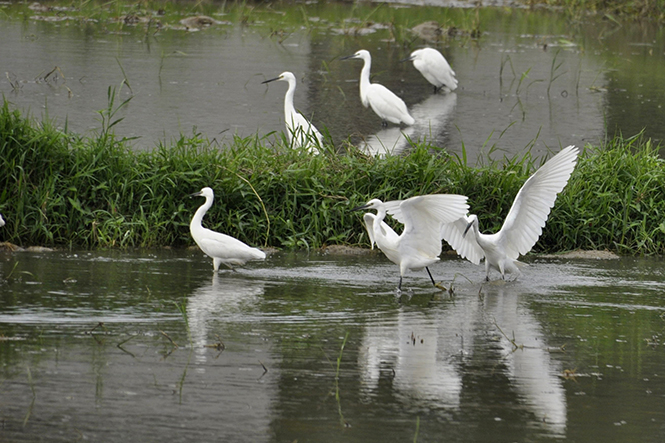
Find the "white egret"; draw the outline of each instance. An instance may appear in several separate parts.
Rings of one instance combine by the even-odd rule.
[[[204,187],[198,192],[190,195],[190,197],[201,196],[205,197],[205,203],[199,207],[190,223],[190,233],[197,244],[204,253],[213,259],[213,263],[214,271],[217,272],[221,263],[229,267],[240,265],[244,265],[248,260],[261,260],[265,259],[266,255],[263,251],[249,246],[239,240],[225,234],[216,232],[203,227],[202,222],[203,217],[212,205],[214,198],[214,191],[209,187]]]
[[[436,49],[427,47],[413,51],[410,56],[402,61],[413,61],[414,66],[425,78],[429,82],[434,86],[434,93],[445,87],[452,91],[456,90],[458,83],[455,73],[443,55]]]
[[[396,124],[404,123],[407,125],[412,125],[416,122],[409,113],[406,105],[404,101],[384,86],[377,83],[370,83],[371,55],[367,50],[359,50],[355,54],[342,58],[342,60],[353,59],[362,59],[364,63],[360,76],[360,95],[362,103],[366,107],[370,106],[377,115],[383,120],[382,124],[385,126],[389,122]]]
[[[288,83],[288,88],[285,96],[284,103],[285,121],[288,140],[292,147],[304,147],[312,153],[318,153],[318,148],[323,144],[323,136],[303,115],[296,111],[294,104],[294,95],[296,87],[296,78],[293,73],[286,71],[278,77],[261,82],[264,84],[275,81],[284,81]]]
[[[461,256],[478,265],[485,258],[486,280],[489,281],[490,268],[497,269],[505,280],[505,273],[520,273],[518,266],[523,264],[516,259],[521,255],[528,253],[535,244],[539,237],[557,197],[567,183],[574,169],[579,151],[574,145],[565,148],[549,160],[526,181],[519,191],[500,230],[494,234],[483,234],[479,232],[478,217],[473,215],[463,217],[453,223],[443,226],[442,236]],[[473,235],[467,235],[469,230],[473,230]]]
[[[433,285],[440,287],[434,280],[429,270],[428,266],[438,261],[442,246],[441,230],[444,224],[453,222],[463,216],[468,210],[467,197],[462,195],[444,194],[415,196],[405,200],[390,201],[385,203],[378,199],[372,199],[367,204],[357,207],[351,210],[375,209],[377,214],[364,214],[363,219],[373,248],[374,242],[389,259],[400,267],[400,276],[398,291],[401,291],[402,278],[407,270],[426,269]],[[405,226],[402,235],[398,235],[383,221],[388,213]]]
[[[1,214],[0,215],[0,227],[3,227],[5,224],[5,222]]]

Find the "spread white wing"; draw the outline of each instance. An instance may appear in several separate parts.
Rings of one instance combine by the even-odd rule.
[[[579,151],[576,147],[571,145],[565,148],[549,160],[528,179],[518,193],[500,231],[497,234],[500,244],[504,245],[507,257],[517,260],[519,255],[528,253],[537,241],[542,232],[551,209],[555,203],[558,193],[562,191],[569,179],[574,169]]]
[[[413,246],[433,256],[438,256],[441,251],[441,231],[444,224],[452,222],[464,216],[468,210],[467,197],[462,195],[446,194],[436,194],[413,197],[402,201],[394,201],[386,202],[386,211],[405,226],[403,236],[408,235]]]
[[[475,236],[470,229],[465,236],[464,233],[472,219],[466,215],[453,222],[442,225],[441,235],[444,240],[462,257],[477,265],[478,265],[485,255],[484,252],[477,242]]]

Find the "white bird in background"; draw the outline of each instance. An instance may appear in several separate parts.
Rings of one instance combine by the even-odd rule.
[[[296,111],[294,104],[294,95],[296,87],[296,78],[293,73],[286,71],[278,77],[261,82],[264,84],[275,81],[283,81],[288,82],[288,88],[285,95],[284,104],[285,120],[287,135],[290,145],[295,148],[304,147],[312,153],[318,153],[318,147],[321,147],[323,142],[323,136],[303,115]]]
[[[230,267],[237,265],[243,265],[250,260],[263,260],[267,256],[264,252],[256,248],[251,247],[240,241],[230,236],[207,229],[202,226],[202,219],[212,205],[214,198],[214,191],[209,187],[204,187],[198,192],[190,195],[190,197],[201,196],[205,197],[205,203],[199,207],[190,223],[190,233],[197,244],[204,253],[213,259],[214,272],[218,271],[220,264],[222,263]]]
[[[0,215],[0,227],[3,227],[5,224],[4,218],[3,220],[1,213]]]
[[[402,61],[413,61],[414,66],[434,87],[435,93],[444,87],[448,88],[451,92],[457,88],[458,83],[456,75],[443,55],[438,50],[431,48],[424,48],[413,51],[410,56]]]
[[[475,264],[479,264],[481,259],[485,258],[486,280],[489,281],[490,268],[498,270],[505,279],[505,273],[520,273],[518,266],[523,264],[516,259],[521,255],[528,253],[536,243],[540,235],[557,197],[566,185],[575,167],[579,150],[572,145],[565,148],[539,168],[521,187],[499,232],[490,235],[479,233],[478,217],[474,215],[466,216],[450,224],[443,226],[442,237],[463,257]],[[474,235],[466,235],[471,228]]]
[[[466,214],[468,207],[466,196],[450,194],[436,194],[434,195],[417,196],[404,200],[390,201],[385,203],[378,199],[373,199],[363,206],[355,207],[352,211],[368,209],[375,209],[377,214],[366,213],[363,217],[372,248],[375,242],[388,259],[400,267],[400,278],[397,291],[401,291],[402,278],[407,270],[415,270],[425,268],[434,286],[440,287],[434,280],[427,266],[437,262],[442,249],[441,232],[444,224],[453,222]],[[384,221],[386,214],[389,214],[405,226],[401,235],[397,235]]]
[[[412,125],[416,122],[409,113],[406,105],[403,100],[396,95],[383,85],[376,83],[370,83],[371,55],[367,50],[359,50],[355,54],[342,58],[342,60],[353,59],[362,59],[364,63],[360,76],[360,95],[362,103],[366,107],[370,106],[377,115],[383,120],[382,124],[385,126],[389,122],[396,124],[404,123],[407,125]]]

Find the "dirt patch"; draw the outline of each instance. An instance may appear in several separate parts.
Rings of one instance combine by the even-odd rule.
[[[375,252],[374,250],[368,248],[364,248],[352,246],[338,245],[332,245],[328,246],[325,246],[320,249],[323,254],[344,255],[364,255],[369,254]]]
[[[54,249],[40,246],[36,246],[22,247],[9,242],[2,242],[0,245],[0,250],[4,250],[14,252],[49,252],[54,251]]]
[[[539,257],[554,258],[579,259],[611,260],[618,259],[621,257],[614,253],[607,250],[576,250],[558,254],[544,254]]]

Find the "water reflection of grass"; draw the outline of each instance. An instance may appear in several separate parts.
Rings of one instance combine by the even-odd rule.
[[[196,205],[186,196],[204,186],[213,186],[219,197],[209,216],[210,228],[229,233],[251,244],[295,249],[314,248],[333,244],[356,245],[367,243],[361,222],[348,209],[375,197],[387,200],[431,193],[460,193],[469,196],[472,211],[478,214],[487,231],[495,231],[507,212],[518,189],[539,164],[529,153],[506,159],[491,159],[497,153],[491,151],[480,165],[467,165],[463,157],[450,156],[442,149],[425,143],[412,146],[404,156],[371,157],[349,146],[343,154],[330,147],[321,155],[313,156],[298,150],[286,149],[280,136],[236,138],[221,146],[196,134],[182,137],[171,145],[161,145],[151,152],[133,152],[127,142],[104,130],[99,136],[85,137],[59,130],[47,121],[39,123],[15,113],[6,102],[0,110],[0,157],[3,163],[0,169],[0,211],[6,215],[5,240],[18,244],[81,247],[133,247],[182,246],[191,244],[188,225]],[[665,252],[664,194],[665,170],[653,143],[639,137],[609,139],[601,146],[586,149],[565,191],[560,195],[536,249],[547,251],[581,249],[606,249],[628,254],[648,254]]]

